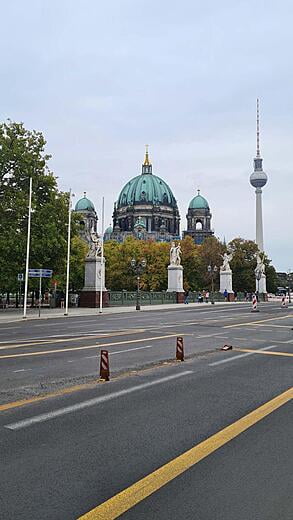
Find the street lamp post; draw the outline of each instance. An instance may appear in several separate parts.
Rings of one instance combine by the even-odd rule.
[[[68,212],[68,226],[67,247],[67,256],[66,277],[66,281],[65,302],[65,309],[64,316],[68,316],[69,298],[69,287],[70,265],[70,253],[71,231],[71,209],[72,197],[76,196],[72,193],[71,187],[69,191]]]
[[[211,277],[211,304],[214,304],[214,276],[217,272],[218,271],[218,267],[216,265],[212,266],[213,265],[208,265],[207,270],[210,273]]]
[[[291,271],[289,268],[287,276],[288,282],[288,289],[289,303],[291,303]]]
[[[137,284],[136,299],[136,310],[140,310],[140,276],[144,270],[147,264],[146,260],[144,259],[138,262],[133,258],[131,261],[131,266],[136,275]]]

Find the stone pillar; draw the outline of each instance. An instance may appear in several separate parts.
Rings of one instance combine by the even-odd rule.
[[[184,293],[183,284],[183,267],[180,265],[169,265],[168,268],[168,287],[167,292],[169,292]]]
[[[104,280],[105,282],[105,258],[103,264],[101,261],[101,257],[87,257],[85,261],[85,284],[80,296],[80,307],[99,307],[100,302],[100,298],[101,284],[102,286],[102,294],[103,306],[108,306],[109,302],[108,293],[105,287]]]
[[[233,293],[232,282],[232,270],[230,269],[231,270],[220,271],[220,292],[223,294],[227,289],[228,294],[235,294]]]

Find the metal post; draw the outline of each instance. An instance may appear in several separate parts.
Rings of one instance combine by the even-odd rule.
[[[212,270],[212,291],[211,304],[214,304],[214,273]]]
[[[140,297],[139,293],[140,287],[140,276],[137,276],[137,293],[136,306],[136,310],[140,310],[140,300],[139,295]]]
[[[68,229],[67,250],[67,265],[66,280],[66,284],[65,305],[65,311],[64,316],[68,316],[68,307],[69,287],[69,283],[70,263],[70,249],[71,229],[71,189],[70,187],[69,193],[68,214]]]
[[[27,239],[26,261],[25,278],[25,285],[23,311],[23,318],[26,318],[27,305],[28,283],[29,260],[30,244],[31,219],[31,213],[32,191],[32,177],[30,177],[29,192],[29,197],[28,218]]]
[[[102,197],[102,222],[101,243],[101,267],[100,288],[100,296],[99,309],[99,313],[102,313],[103,307],[103,297],[104,277],[104,249],[104,197]]]
[[[41,297],[42,291],[41,293],[42,289],[42,273],[40,269],[39,287],[39,318],[41,315]]]

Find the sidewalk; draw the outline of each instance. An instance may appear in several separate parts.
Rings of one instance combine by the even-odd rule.
[[[131,306],[104,307],[102,311],[102,315],[120,314],[121,313],[167,310],[184,309],[189,308],[200,309],[211,306],[211,303],[189,303],[188,305],[180,304],[171,304],[145,305],[141,306],[141,311],[136,311],[135,305]],[[41,310],[41,317],[38,316],[38,309],[27,309],[27,316],[26,320],[35,320],[57,318],[65,318],[64,313],[64,309],[56,308],[58,309],[50,309],[46,308]],[[23,315],[23,309],[6,309],[1,311],[0,312],[0,324],[5,323],[11,323],[20,321],[24,322]],[[98,308],[69,308],[68,318],[71,318],[85,316],[101,316]],[[220,305],[237,305],[246,303],[248,302],[216,302],[214,306],[216,307]]]

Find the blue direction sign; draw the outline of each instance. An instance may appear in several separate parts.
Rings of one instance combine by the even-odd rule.
[[[51,278],[52,276],[53,271],[49,269],[29,269],[29,271],[28,273],[29,277],[44,278]]]

